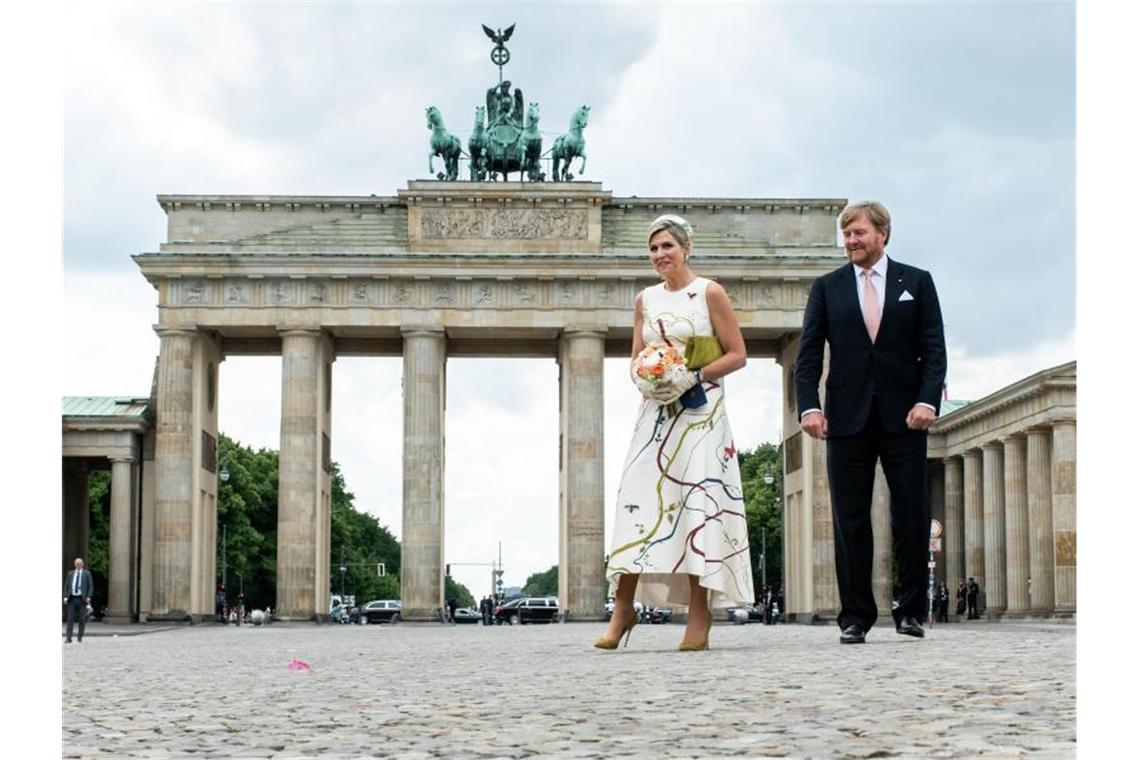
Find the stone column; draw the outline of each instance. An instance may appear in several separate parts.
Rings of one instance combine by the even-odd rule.
[[[964,510],[963,493],[963,460],[955,456],[945,458],[945,503],[944,548],[946,556],[946,580],[952,596],[952,605],[958,583],[965,580],[964,569],[965,565],[963,531]]]
[[[981,592],[978,605],[980,615],[987,590],[985,580],[986,572],[985,559],[982,455],[979,449],[972,449],[963,454],[963,488],[965,551],[965,576],[974,578],[978,584]]]
[[[946,551],[945,530],[946,520],[944,470],[941,460],[928,460],[928,489],[931,517],[938,520],[943,526],[942,551],[935,553],[936,568],[935,573],[936,578],[947,582],[946,569]]]
[[[890,519],[890,497],[888,485],[881,464],[876,464],[871,514],[874,547],[872,571],[872,586],[879,614],[889,619],[893,594],[893,538]]]
[[[1004,453],[1006,533],[1006,564],[1007,616],[1022,617],[1029,612],[1029,594],[1028,579],[1030,575],[1028,517],[1028,498],[1026,474],[1026,439],[1021,436],[1010,436],[1003,439]]]
[[[566,534],[561,538],[560,575],[565,574],[565,597],[561,600],[567,621],[603,620],[607,587],[604,569],[604,442],[603,407],[604,332],[588,328],[567,328],[560,346],[562,397],[565,405],[562,416],[562,464],[565,474],[559,522]]]
[[[446,352],[446,338],[442,328],[408,328],[403,330],[404,346],[403,395],[404,399],[403,498],[401,581],[402,619],[421,622],[440,621],[444,602],[444,419]]]
[[[88,472],[81,460],[65,459],[63,467],[62,500],[63,513],[62,526],[63,531],[62,556],[63,575],[60,576],[59,583],[61,590],[67,573],[74,569],[74,559],[81,558],[89,564],[88,550],[90,515],[89,505]]]
[[[133,592],[133,544],[131,512],[133,489],[132,460],[124,458],[111,459],[111,477],[110,496],[108,616],[115,622],[130,621]]]
[[[320,511],[320,484],[322,457],[320,434],[321,395],[320,391],[323,368],[322,334],[319,329],[299,328],[282,330],[282,406],[279,462],[276,615],[282,620],[300,621],[318,619],[328,614],[328,588],[317,589],[318,518]]]
[[[1075,612],[1077,590],[1076,571],[1076,421],[1059,421],[1054,424],[1052,434],[1052,495],[1055,571],[1055,608],[1057,612],[1069,613]]]
[[[193,414],[193,361],[192,354],[195,331],[160,327],[155,329],[161,338],[157,377],[157,413],[156,418],[153,571],[153,605],[147,619],[166,620],[186,620],[191,613],[191,516],[194,497],[193,479],[194,434],[197,428]]]
[[[1004,500],[1005,486],[1003,447],[999,442],[989,442],[983,446],[984,491],[983,495],[985,564],[987,581],[986,590],[986,610],[988,615],[1000,616],[1006,609],[1006,547],[1005,504]]]
[[[1030,578],[1029,590],[1031,610],[1036,614],[1051,614],[1055,606],[1054,539],[1053,516],[1051,431],[1045,428],[1033,428],[1028,431],[1026,447]]]

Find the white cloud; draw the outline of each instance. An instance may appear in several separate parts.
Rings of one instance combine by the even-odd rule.
[[[957,400],[978,400],[1036,372],[1077,360],[1075,329],[1060,339],[1044,341],[1035,345],[1014,347],[999,353],[980,355],[973,355],[968,345],[949,340],[947,350],[948,355],[947,388],[949,398]]]

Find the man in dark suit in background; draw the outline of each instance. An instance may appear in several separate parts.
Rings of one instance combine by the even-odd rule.
[[[838,620],[842,643],[863,643],[878,614],[872,588],[873,537],[870,516],[876,461],[881,461],[889,488],[893,547],[899,570],[900,591],[894,615],[897,633],[923,638],[922,620],[925,615],[930,510],[926,477],[927,431],[937,418],[946,371],[946,353],[940,305],[930,273],[886,258],[885,249],[890,237],[890,214],[878,201],[849,204],[839,219],[849,263],[819,278],[811,285],[794,373],[801,428],[814,439],[827,439],[827,464],[833,516],[835,557],[841,607]],[[820,404],[819,393],[825,342],[830,350],[825,406]]]
[[[84,562],[82,558],[76,558],[74,562],[74,570],[68,572],[63,589],[63,601],[67,606],[66,643],[71,643],[74,622],[78,620],[78,641],[82,642],[85,630],[86,610],[93,593],[93,579],[90,571],[84,569]]]

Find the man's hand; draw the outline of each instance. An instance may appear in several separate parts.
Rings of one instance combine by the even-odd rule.
[[[921,404],[915,404],[908,414],[906,420],[907,427],[912,430],[928,430],[935,422],[937,418],[933,410],[926,406]]]
[[[825,439],[828,434],[828,422],[823,412],[813,411],[804,416],[801,422],[801,429],[814,439]]]

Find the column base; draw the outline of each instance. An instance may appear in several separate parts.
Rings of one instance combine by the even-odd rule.
[[[836,616],[818,613],[789,613],[784,616],[784,621],[791,623],[811,625],[832,625],[836,624],[837,620]]]
[[[184,610],[176,609],[164,611],[151,611],[147,613],[146,618],[147,622],[186,622],[190,623],[194,622],[191,615]]]
[[[446,619],[442,609],[438,608],[402,608],[400,611],[400,623],[444,623]]]
[[[331,619],[329,615],[321,615],[317,613],[307,613],[294,612],[281,614],[274,613],[273,622],[297,623],[318,623],[327,622]]]
[[[121,625],[133,624],[138,622],[136,618],[128,613],[116,611],[117,612],[107,612],[101,621],[108,624]]]
[[[561,622],[580,623],[586,623],[605,622],[607,618],[604,613],[588,612],[578,612],[568,611],[561,617]]]

